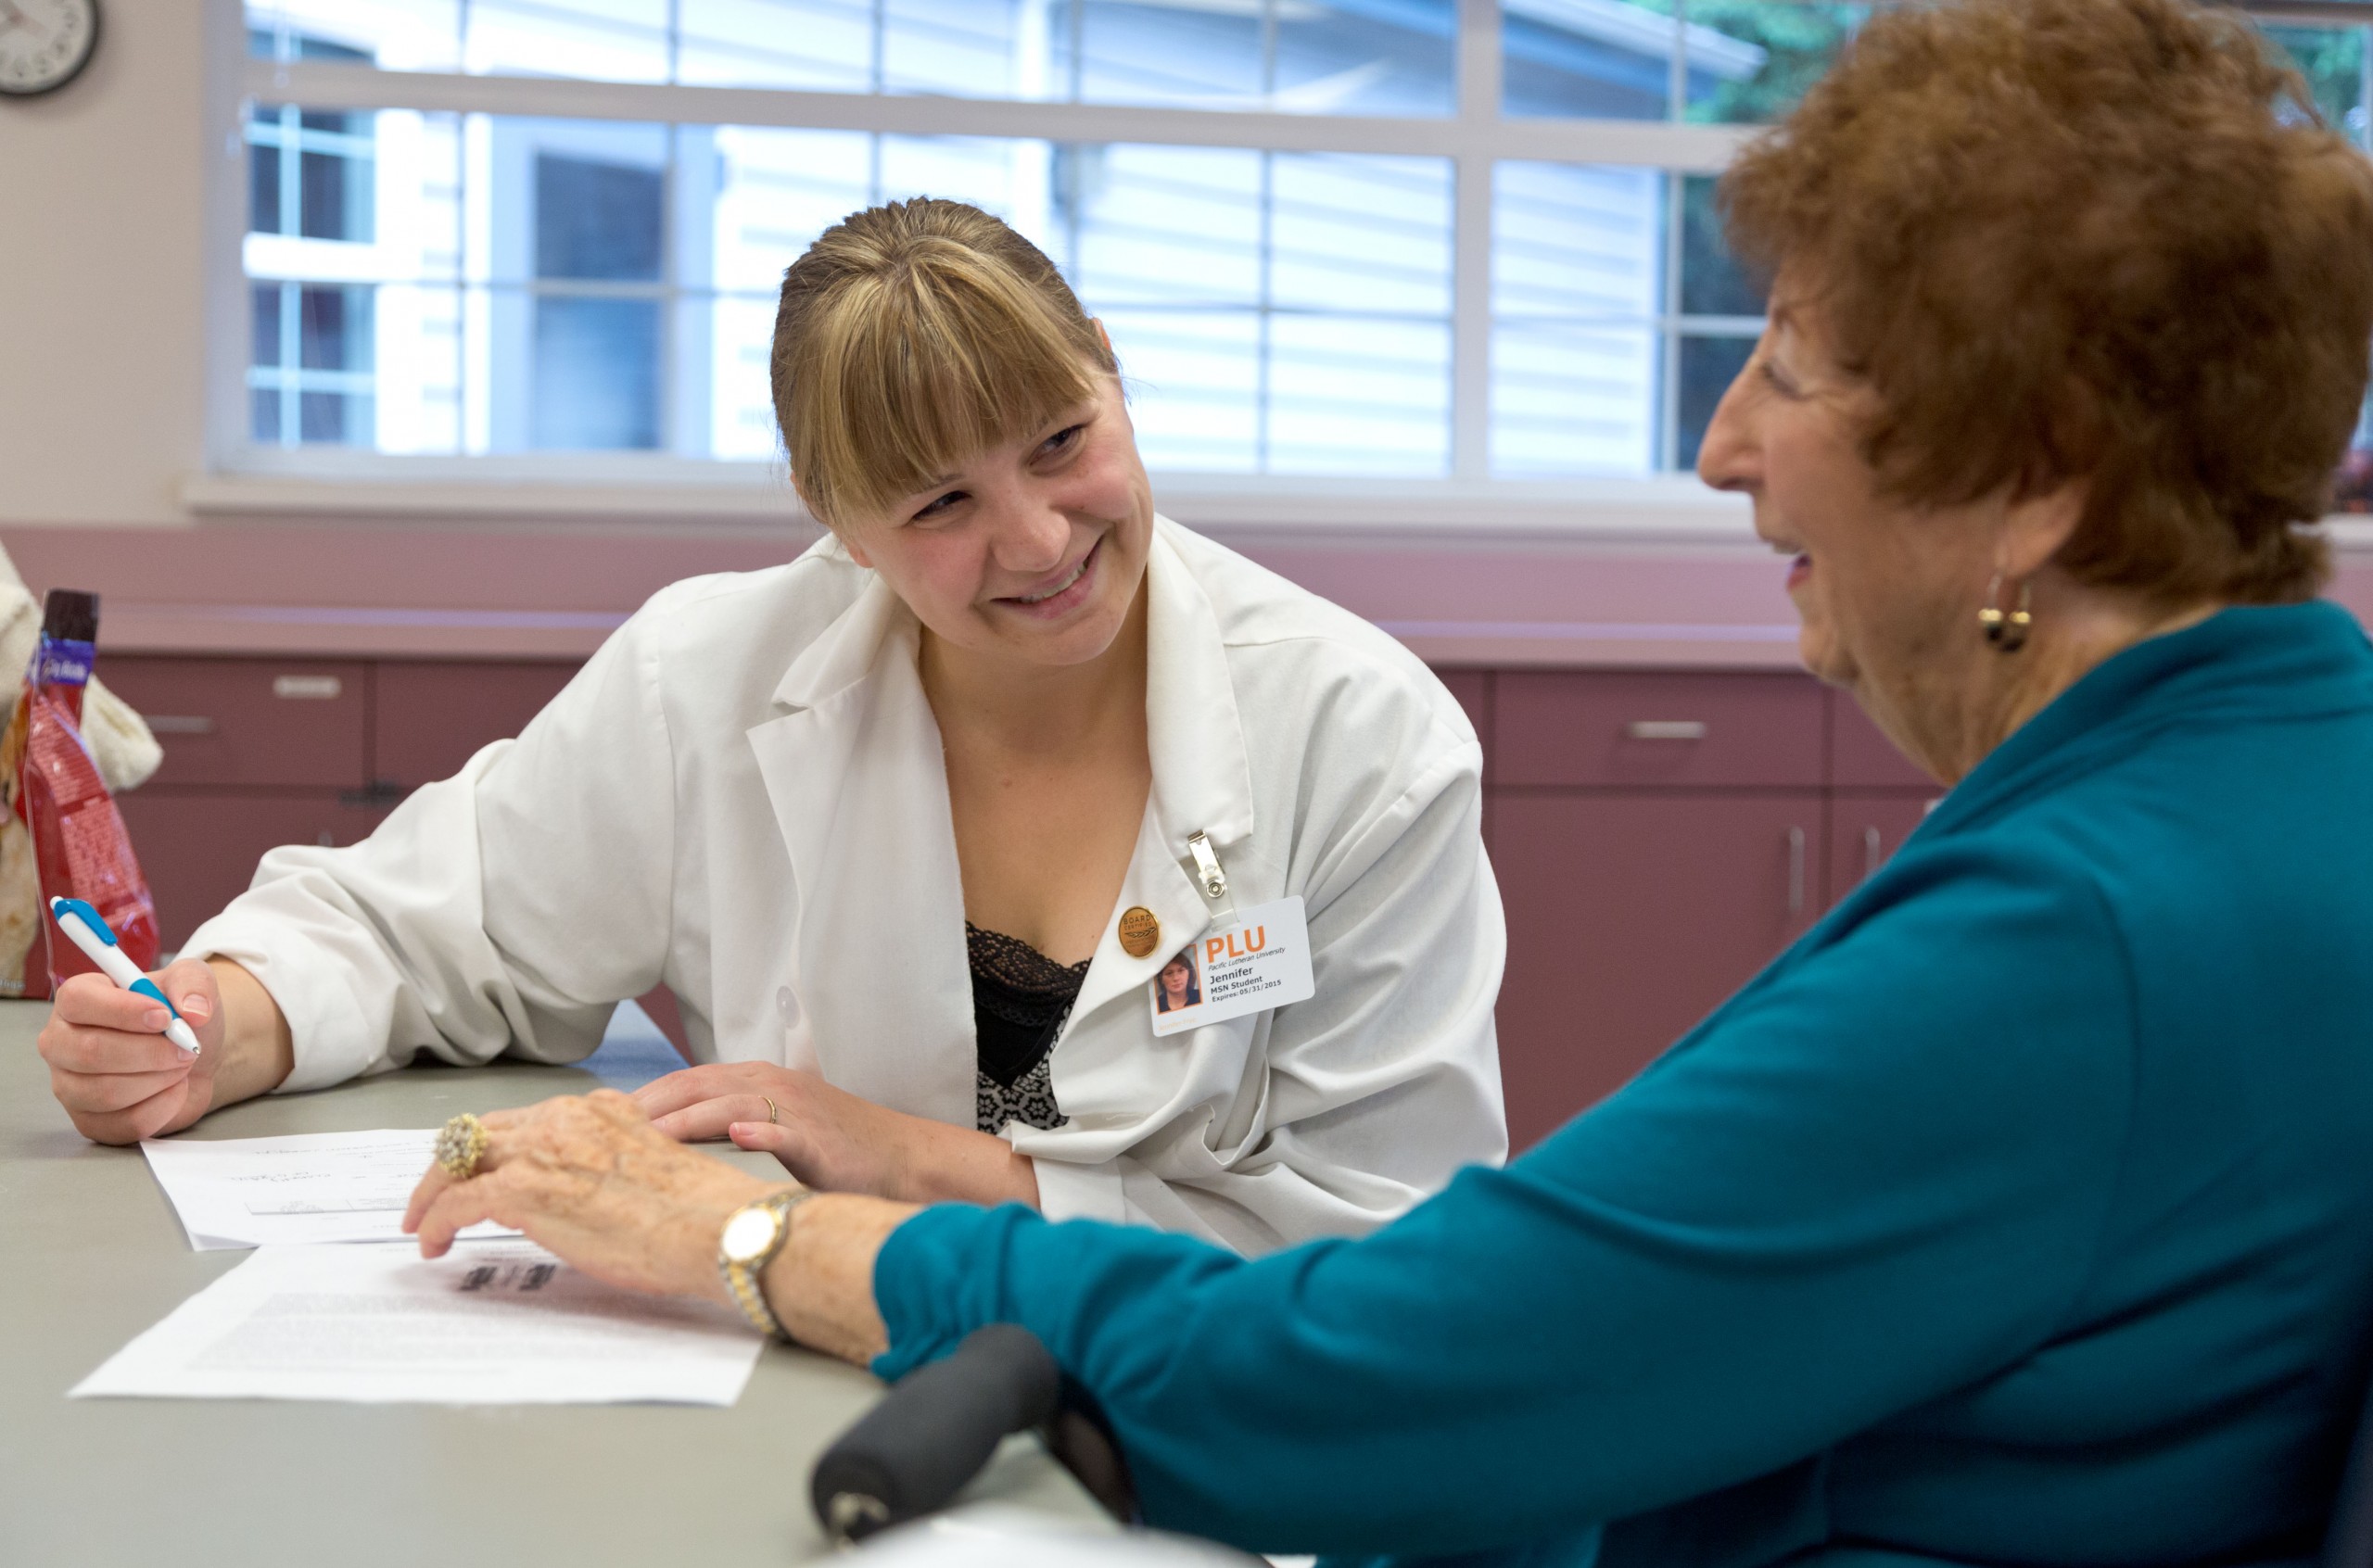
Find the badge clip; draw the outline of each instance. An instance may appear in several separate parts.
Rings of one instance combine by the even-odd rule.
[[[1204,897],[1225,917],[1233,919],[1235,908],[1229,891],[1227,879],[1205,831],[1199,828],[1187,838],[1187,847],[1196,867],[1196,879]]]

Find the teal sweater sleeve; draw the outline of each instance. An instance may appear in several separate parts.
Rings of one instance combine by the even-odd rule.
[[[1178,1235],[958,1207],[927,1209],[894,1233],[878,1259],[874,1285],[892,1344],[876,1369],[895,1378],[992,1321],[1024,1323],[1101,1403],[1131,1462],[1148,1522],[1273,1551],[1449,1553],[1537,1542],[1758,1477],[2013,1362],[2050,1337],[2082,1293],[2114,1187],[2131,1112],[2135,1056],[2131,967],[2109,908],[2082,867],[2044,849],[2009,847],[1980,835],[1905,855],[1884,900],[1854,900],[1625,1089],[1504,1170],[1468,1169],[1442,1194],[1364,1240],[1319,1242],[1250,1261]]]

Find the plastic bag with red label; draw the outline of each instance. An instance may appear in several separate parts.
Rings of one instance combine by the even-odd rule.
[[[96,968],[44,913],[51,898],[78,899],[92,905],[114,931],[124,953],[143,970],[155,968],[161,942],[154,904],[120,815],[82,732],[82,710],[95,650],[98,601],[94,594],[53,589],[46,597],[43,627],[21,695],[0,743],[0,771],[9,807],[27,828],[43,909],[40,936],[11,975],[0,968],[0,995],[46,998],[66,977]]]

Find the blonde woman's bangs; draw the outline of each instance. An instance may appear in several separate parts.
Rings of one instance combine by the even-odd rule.
[[[1025,249],[1045,275],[1027,277],[1010,257],[986,252],[974,236],[907,234],[892,247],[869,247],[873,264],[843,270],[804,299],[794,322],[789,278],[775,355],[778,407],[796,483],[812,511],[831,526],[873,514],[932,486],[984,449],[1024,436],[1095,396],[1097,369],[1111,369],[1109,351],[1049,262],[1005,225],[973,209],[958,209]]]

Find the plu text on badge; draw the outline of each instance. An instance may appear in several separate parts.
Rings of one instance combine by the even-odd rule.
[[[1159,1037],[1305,1000],[1315,993],[1302,898],[1293,896],[1243,910],[1234,923],[1211,929],[1172,957],[1150,984],[1153,1032]]]

